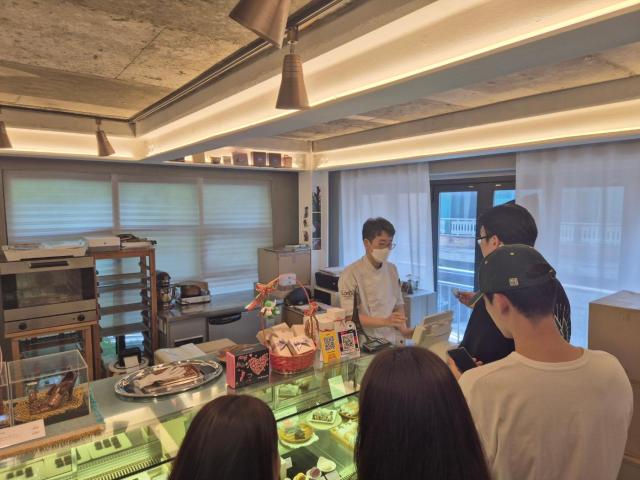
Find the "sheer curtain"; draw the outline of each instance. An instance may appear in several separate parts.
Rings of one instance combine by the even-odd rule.
[[[640,142],[626,142],[584,146],[523,153],[518,154],[516,168],[517,202],[530,210],[538,224],[539,234],[536,246],[556,269],[571,301],[572,315],[572,344],[586,346],[588,333],[588,305],[590,301],[622,289],[640,291],[640,251],[638,247],[640,241]]]
[[[397,265],[401,280],[406,280],[409,274],[413,280],[419,280],[419,288],[433,292],[433,265],[430,200],[429,168],[427,163],[388,167],[360,169],[341,172],[340,181],[340,264],[346,265],[361,257],[364,253],[362,241],[362,225],[370,217],[385,217],[394,224],[396,231],[395,241],[396,245],[389,260]]]

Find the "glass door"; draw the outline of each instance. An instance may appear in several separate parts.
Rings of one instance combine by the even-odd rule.
[[[484,180],[478,181],[432,182],[432,211],[434,239],[434,262],[435,282],[438,298],[438,311],[453,310],[454,318],[451,340],[457,342],[461,340],[467,325],[471,309],[460,303],[454,295],[454,291],[476,291],[476,267],[481,255],[476,241],[477,233],[477,219],[482,213],[493,206],[509,202],[515,199],[515,185],[512,177],[505,180],[495,181]]]

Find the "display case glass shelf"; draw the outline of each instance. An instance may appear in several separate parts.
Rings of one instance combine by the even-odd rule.
[[[29,478],[48,480],[94,479],[107,480],[126,478],[132,480],[167,479],[171,463],[177,453],[191,421],[199,409],[211,400],[232,391],[228,389],[223,376],[213,382],[189,392],[151,401],[133,401],[118,397],[114,393],[115,378],[102,379],[91,384],[95,409],[104,420],[104,432],[75,442],[19,455],[0,461],[0,480],[25,480]],[[233,391],[233,393],[251,395],[261,399],[271,407],[277,420],[280,439],[279,450],[283,459],[290,459],[292,465],[286,474],[291,478],[297,473],[316,465],[320,456],[336,464],[335,471],[327,474],[326,479],[349,478],[353,472],[352,449],[355,424],[354,408],[361,380],[372,356],[363,357],[331,365],[316,364],[310,371],[290,376],[272,375],[268,381]],[[307,442],[290,444],[286,441],[287,435],[295,432],[300,423],[308,425],[311,436]],[[215,360],[215,355],[201,357]]]

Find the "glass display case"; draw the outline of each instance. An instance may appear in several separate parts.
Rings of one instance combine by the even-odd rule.
[[[306,474],[310,478],[329,480],[347,479],[355,475],[355,466],[353,460],[353,451],[357,434],[358,418],[358,402],[357,393],[353,393],[345,397],[320,405],[315,408],[291,415],[278,421],[279,451],[281,458],[281,478],[293,478],[299,474]],[[318,469],[316,478],[310,473],[313,468]]]
[[[50,425],[72,419],[90,415],[91,409],[89,398],[89,380],[87,364],[77,349],[72,351],[13,361],[7,364],[8,378],[14,423],[19,424],[42,419],[45,425]]]
[[[171,462],[177,453],[191,421],[200,408],[213,399],[230,392],[223,376],[209,384],[188,392],[151,401],[129,400],[115,396],[113,387],[117,379],[113,378],[98,381],[91,384],[96,409],[104,419],[104,433],[46,450],[39,450],[0,460],[0,480],[53,479],[57,480],[88,479],[112,480],[124,478],[132,480],[159,480],[168,478]],[[318,464],[318,458],[323,457],[321,464],[327,472],[323,478],[329,479],[348,478],[353,473],[352,448],[357,417],[357,393],[362,378],[372,356],[363,357],[331,365],[316,364],[313,369],[297,375],[285,376],[273,374],[268,381],[233,391],[236,394],[252,395],[263,400],[271,407],[278,422],[279,450],[289,478]],[[296,438],[299,429],[304,429],[305,438]],[[213,355],[202,358],[214,359]]]
[[[13,422],[12,409],[8,394],[8,385],[6,363],[1,360],[2,356],[0,351],[0,429],[11,426]]]

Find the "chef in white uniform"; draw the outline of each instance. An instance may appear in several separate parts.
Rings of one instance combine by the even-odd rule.
[[[339,288],[342,307],[349,317],[353,313],[354,291],[358,290],[360,301],[358,313],[363,327],[367,335],[386,339],[396,346],[402,343],[404,338],[410,338],[413,332],[407,325],[397,269],[395,265],[386,260],[394,247],[393,240],[396,230],[389,221],[383,218],[368,219],[364,224],[362,232],[365,255],[344,269],[339,280]]]

